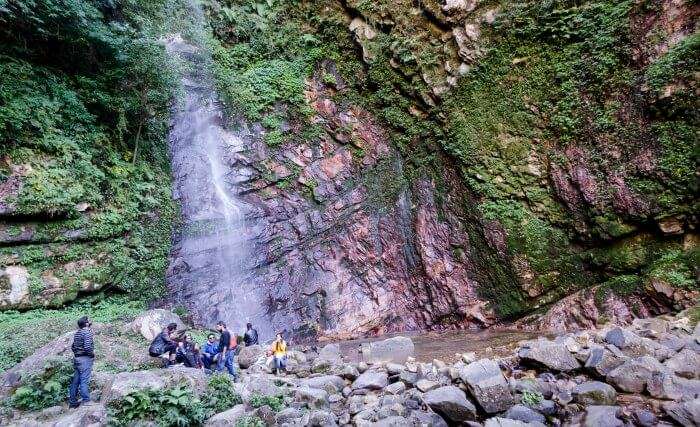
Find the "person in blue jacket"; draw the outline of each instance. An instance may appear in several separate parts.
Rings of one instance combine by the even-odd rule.
[[[218,343],[214,334],[208,334],[207,340],[203,346],[202,351],[202,363],[206,369],[210,369],[214,362],[214,358],[219,352],[219,347]]]

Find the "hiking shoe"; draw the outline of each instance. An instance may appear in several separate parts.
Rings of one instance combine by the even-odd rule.
[[[80,404],[81,403],[70,403],[69,405],[69,409],[75,409],[79,408]]]

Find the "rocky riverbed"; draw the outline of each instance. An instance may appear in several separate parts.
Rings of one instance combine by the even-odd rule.
[[[244,347],[236,360],[241,368],[239,381],[231,385],[231,392],[240,396],[241,403],[210,417],[204,424],[211,426],[245,426],[249,425],[310,426],[354,425],[359,426],[526,426],[556,425],[611,426],[700,425],[700,326],[692,324],[687,316],[637,319],[629,326],[607,325],[597,329],[518,342],[514,352],[504,357],[482,358],[482,351],[458,354],[456,362],[416,360],[416,346],[411,338],[401,336],[361,344],[359,357],[351,362],[342,344],[328,344],[323,347],[298,347],[289,352],[288,373],[282,376],[273,376],[263,346]],[[138,390],[151,389],[161,390],[184,385],[196,396],[206,395],[208,378],[204,371],[179,367],[146,370],[150,361],[146,357],[137,364],[143,368],[127,372],[97,371],[92,382],[96,403],[71,411],[64,405],[31,412],[5,409],[0,424],[16,426],[81,426],[110,424],[110,407]],[[107,326],[97,326],[98,347],[108,343],[113,346],[139,335],[149,338],[161,323],[176,319],[172,312],[152,311],[114,330]],[[70,342],[63,336],[2,376],[2,395],[9,397],[33,368],[41,366],[47,354],[68,355]],[[279,405],[260,404],[262,398],[279,398]],[[138,358],[143,351],[133,348],[124,357]],[[150,420],[145,425],[157,425],[159,420]]]

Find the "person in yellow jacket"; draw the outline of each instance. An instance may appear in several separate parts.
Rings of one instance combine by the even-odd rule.
[[[287,348],[287,343],[283,338],[281,333],[276,333],[276,339],[272,342],[271,352],[273,357],[274,367],[276,374],[280,374],[280,371],[284,372],[286,368]]]

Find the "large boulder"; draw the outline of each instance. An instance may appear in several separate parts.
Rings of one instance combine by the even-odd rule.
[[[363,361],[367,363],[385,363],[389,362],[400,363],[405,363],[408,358],[413,356],[415,348],[413,343],[410,338],[398,336],[381,341],[361,344],[361,350]]]
[[[328,406],[328,393],[324,390],[316,388],[300,387],[295,390],[294,399],[298,402],[304,403],[311,409],[320,409]]]
[[[664,366],[654,358],[650,356],[645,356],[628,360],[618,367],[609,372],[606,378],[606,382],[613,385],[621,391],[636,393],[642,393],[644,390],[653,373],[657,372],[661,372],[665,370]]]
[[[388,376],[386,372],[376,371],[366,371],[357,378],[352,384],[352,390],[364,389],[373,390],[378,390],[382,389],[388,385]]]
[[[621,411],[619,407],[615,406],[587,406],[583,426],[586,427],[620,427],[624,426],[624,422],[619,417]]]
[[[647,383],[647,390],[651,396],[659,399],[680,400],[688,400],[700,396],[700,380],[691,380],[679,377],[669,372],[653,372]]]
[[[547,340],[538,340],[534,341],[529,341],[520,348],[518,355],[523,361],[545,366],[548,369],[556,371],[566,372],[580,368],[580,365],[576,358],[570,353],[564,344],[560,344]]]
[[[616,402],[617,393],[613,387],[605,383],[596,381],[588,381],[574,387],[572,394],[576,402],[585,405],[614,405]]]
[[[330,394],[341,392],[345,386],[345,381],[340,377],[333,375],[325,375],[321,376],[303,379],[300,383],[300,386],[305,387],[324,390]]]
[[[242,369],[246,369],[250,367],[258,362],[265,362],[265,349],[260,345],[253,345],[249,346],[242,347],[239,353],[236,357],[236,360]]]
[[[454,386],[444,386],[425,393],[423,397],[424,402],[432,409],[447,418],[458,423],[464,421],[476,419],[476,408],[466,397],[465,392]]]
[[[232,427],[237,425],[238,421],[246,415],[246,406],[242,404],[239,404],[230,409],[220,413],[216,414],[207,420],[205,424],[206,427]]]
[[[697,353],[689,349],[684,349],[664,362],[664,365],[672,372],[681,377],[689,379],[700,379],[700,354]]]
[[[130,327],[135,333],[140,333],[146,340],[151,341],[162,331],[164,327],[171,323],[175,323],[178,325],[178,329],[185,329],[185,326],[178,315],[168,310],[160,309],[155,309],[144,312],[131,322]]]
[[[136,391],[148,389],[161,389],[183,384],[188,386],[198,393],[205,392],[209,380],[203,370],[178,366],[166,369],[160,369],[144,371],[123,372],[117,374],[112,377],[111,381],[106,384],[102,391],[102,402],[107,403],[121,399],[125,396]]]
[[[82,406],[75,410],[72,410],[59,418],[54,420],[48,425],[55,427],[95,426],[107,425],[107,411],[105,405],[98,403],[93,403],[93,404]]]
[[[499,367],[494,361],[487,359],[481,359],[462,368],[459,373],[461,379],[468,387],[471,394],[484,411],[488,413],[495,413],[504,411],[514,404],[514,400],[506,380],[501,372]]]

